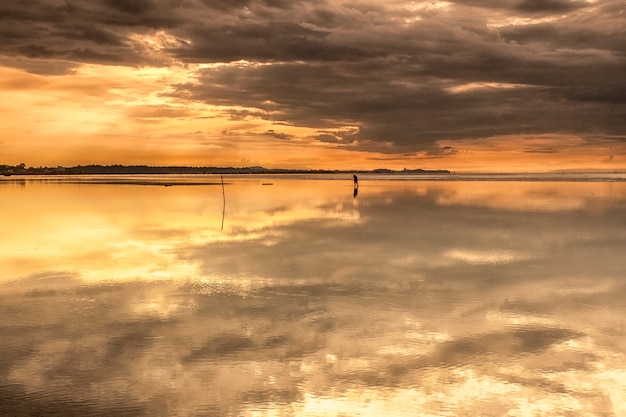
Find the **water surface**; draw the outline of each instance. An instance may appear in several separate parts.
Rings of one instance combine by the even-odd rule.
[[[350,177],[225,177],[203,176],[10,178],[0,182],[0,264],[0,415],[276,416],[618,416],[626,414],[626,344],[624,318],[626,313],[626,181],[529,180],[525,178],[463,181],[364,177],[355,198]]]

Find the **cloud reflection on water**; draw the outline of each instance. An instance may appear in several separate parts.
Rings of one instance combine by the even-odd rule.
[[[11,190],[12,207],[3,207],[3,219],[32,217],[36,225],[4,222],[2,227],[12,231],[12,242],[2,241],[0,256],[8,267],[0,287],[0,346],[6,354],[0,362],[0,389],[42,412],[53,410],[61,402],[76,405],[76,414],[152,415],[156,412],[183,415],[416,415],[481,415],[561,415],[565,412],[592,415],[623,414],[626,394],[624,321],[626,286],[623,281],[626,189],[623,184],[415,182],[363,181],[356,201],[349,182],[283,180],[268,188],[253,180],[234,181],[228,186],[225,227],[220,231],[222,190],[214,187],[165,187],[27,184],[23,190]],[[485,201],[474,196],[498,196]]]

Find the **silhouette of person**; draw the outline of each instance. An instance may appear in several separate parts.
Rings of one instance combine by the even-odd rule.
[[[354,188],[358,188],[358,179],[357,175],[353,175],[354,184]]]

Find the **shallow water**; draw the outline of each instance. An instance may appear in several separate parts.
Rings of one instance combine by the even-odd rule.
[[[447,181],[362,179],[357,197],[353,196],[351,179],[314,180],[295,177],[225,177],[224,193],[219,176],[132,177],[10,178],[0,182],[0,265],[0,415],[124,416],[626,416],[626,344],[624,318],[626,314],[626,181]]]

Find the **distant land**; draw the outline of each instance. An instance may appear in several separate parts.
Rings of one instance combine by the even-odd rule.
[[[169,166],[125,165],[81,165],[69,167],[27,167],[24,163],[15,166],[7,165],[0,165],[0,175],[8,176],[13,175],[84,175],[107,174],[139,174],[143,175],[150,174],[319,174],[364,174],[368,173],[375,174],[451,174],[449,170],[433,170],[415,169],[393,170],[388,169],[360,170],[324,170],[265,168],[260,166],[244,167],[203,167]]]

